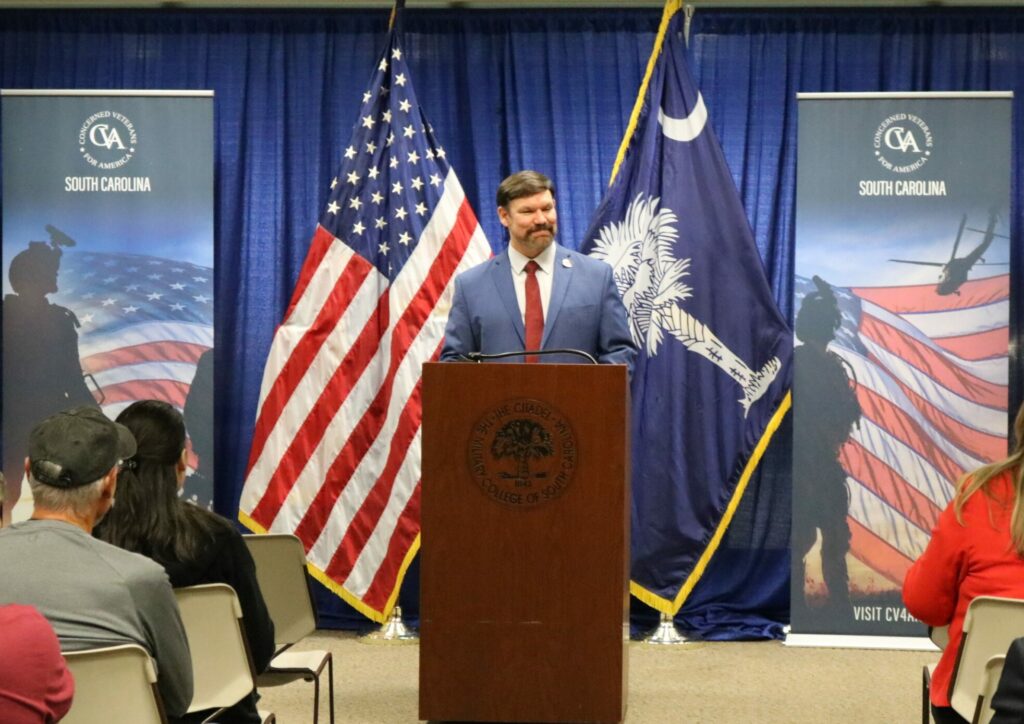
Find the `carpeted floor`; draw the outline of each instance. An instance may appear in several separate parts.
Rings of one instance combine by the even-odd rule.
[[[625,722],[632,724],[647,723],[704,722],[718,724],[761,722],[765,723],[836,722],[891,724],[920,721],[921,666],[938,660],[938,653],[894,651],[786,647],[777,642],[690,643],[681,647],[667,647],[630,643],[628,708]],[[302,642],[297,648],[330,649],[335,655],[335,721],[356,724],[384,724],[418,721],[418,645],[414,642],[377,642],[348,632],[322,632]],[[275,712],[279,724],[306,724],[312,721],[312,684],[299,682],[262,690],[261,708]],[[321,695],[320,723],[328,723],[326,685]]]

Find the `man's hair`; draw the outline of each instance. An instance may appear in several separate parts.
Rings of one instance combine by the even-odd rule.
[[[66,513],[72,513],[77,516],[84,516],[90,513],[102,494],[103,483],[106,476],[87,484],[70,488],[56,487],[42,483],[29,474],[28,479],[33,498],[34,506],[38,509]]]
[[[531,196],[544,191],[550,191],[553,197],[555,193],[555,188],[550,178],[538,172],[530,170],[525,170],[513,174],[504,179],[498,187],[496,198],[498,207],[507,207],[511,201],[522,197]]]

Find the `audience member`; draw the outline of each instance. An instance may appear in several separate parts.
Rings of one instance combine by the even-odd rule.
[[[118,416],[117,421],[131,431],[137,442],[137,452],[127,463],[120,477],[117,505],[97,527],[94,534],[105,541],[151,558],[164,567],[174,588],[209,583],[227,583],[237,592],[243,612],[243,624],[256,670],[263,671],[274,654],[274,629],[256,580],[255,565],[240,534],[228,520],[183,500],[179,496],[186,474],[186,434],[182,416],[169,404],[154,399],[133,403]],[[259,722],[253,694],[225,715],[217,718],[219,722]]]
[[[0,644],[3,652],[0,656],[0,722],[7,724],[50,724],[63,718],[70,708],[74,691],[74,682],[61,653],[59,643],[51,626],[39,612],[30,606],[18,605],[0,606]]]
[[[157,664],[159,689],[169,718],[184,716],[192,698],[192,669],[188,646],[174,595],[165,571],[148,559],[91,537],[94,526],[113,507],[120,461],[135,454],[136,444],[128,429],[109,420],[96,408],[78,407],[47,417],[30,432],[25,469],[35,505],[31,519],[0,530],[0,604],[17,603],[35,606],[53,626],[63,650],[81,650],[135,642],[148,650]]]
[[[1017,638],[1011,644],[1007,652],[1003,670],[995,693],[991,703],[991,707],[995,713],[989,724],[1019,724],[1024,721],[1024,638]]]
[[[1024,409],[1023,405],[1017,415],[1014,427],[1016,441],[1011,454],[1007,458],[982,467],[960,481],[955,497],[941,514],[925,551],[911,567],[903,582],[903,598],[909,613],[930,626],[949,625],[949,639],[931,680],[930,697],[934,718],[938,724],[966,721],[950,706],[949,687],[968,605],[978,595],[1024,598],[1024,445]]]

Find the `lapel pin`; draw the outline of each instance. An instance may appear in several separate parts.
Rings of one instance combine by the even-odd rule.
[[[570,268],[573,266],[572,261],[571,259],[567,257],[568,258],[563,258],[562,262],[562,266],[566,268]]]

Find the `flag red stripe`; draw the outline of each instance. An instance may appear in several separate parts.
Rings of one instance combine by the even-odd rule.
[[[884,430],[911,448],[937,468],[946,480],[952,484],[964,471],[942,450],[933,441],[921,428],[915,420],[897,405],[866,387],[857,384],[857,397],[864,417],[874,422]]]
[[[912,486],[881,459],[855,441],[849,441],[840,449],[840,461],[847,473],[916,525],[925,530],[931,530],[942,509],[924,494]]]
[[[934,338],[933,342],[950,353],[962,359],[971,361],[984,360],[1000,357],[1007,357],[1009,349],[1009,330],[1008,325],[994,329],[952,337]]]
[[[269,528],[300,472],[319,443],[327,427],[377,352],[380,342],[380,329],[387,327],[389,294],[386,290],[378,300],[376,308],[364,326],[356,340],[330,378],[283,455],[260,501],[254,508],[252,517],[263,526]],[[329,472],[317,495],[318,499],[328,485],[331,477]],[[316,537],[303,538],[309,547]]]
[[[421,406],[421,381],[418,381],[401,414],[394,434],[391,439],[386,463],[358,512],[351,523],[325,572],[334,580],[344,581],[352,570],[372,533],[377,526],[394,488],[395,479],[407,456],[409,448],[420,426],[422,413]]]
[[[305,293],[308,286],[336,238],[326,229],[318,224],[313,236],[309,250],[305,259],[291,299],[284,317],[284,322],[288,321],[299,302]]]
[[[373,268],[371,264],[357,254],[353,254],[345,268],[340,275],[313,323],[299,340],[264,398],[254,429],[247,474],[259,459],[272,432],[292,395],[305,375],[318,352],[335,328]]]
[[[331,481],[330,490],[326,490],[327,484],[321,487],[300,524],[301,536],[314,540],[319,537],[334,503],[383,427],[393,391],[394,376],[419,332],[453,274],[465,252],[477,222],[468,200],[463,199],[454,223],[418,290],[395,326],[391,343],[391,359],[386,377],[382,382],[380,391],[362,418],[329,470],[326,480]],[[375,525],[383,509],[369,513]]]
[[[1007,450],[1005,437],[992,435],[972,428],[951,417],[907,386],[897,380],[895,380],[917,410],[931,423],[945,440],[972,456],[984,461],[992,461],[1005,457]],[[1008,390],[1004,387],[1002,401],[997,407],[1004,410],[1008,407]]]
[[[375,610],[383,610],[396,585],[400,567],[408,550],[420,531],[420,504],[421,482],[418,481],[405,509],[400,516],[390,540],[386,554],[363,598],[364,602]]]
[[[109,405],[121,402],[131,402],[143,399],[157,399],[165,401],[179,409],[183,408],[190,384],[174,380],[152,379],[142,379],[111,384],[100,388],[104,395],[102,404],[94,391],[97,402],[103,405]]]
[[[209,347],[193,343],[169,341],[158,341],[120,348],[82,358],[81,363],[84,370],[92,374],[121,366],[144,362],[160,361],[197,363],[198,359]]]
[[[851,540],[850,553],[869,567],[897,585],[901,586],[904,578],[912,563],[912,560],[851,517],[847,517],[851,532]]]
[[[963,370],[943,355],[902,331],[874,317],[863,315],[860,324],[860,334],[880,344],[884,348],[956,395],[989,407],[1005,407],[1007,391],[1006,387],[983,380]]]
[[[1009,275],[1002,275],[994,277],[964,282],[957,295],[939,296],[935,291],[935,285],[898,286],[890,287],[856,287],[850,289],[854,294],[897,314],[907,313],[947,311],[970,308],[1008,299],[1009,293]]]

